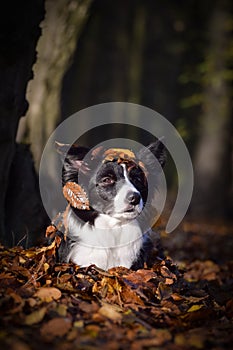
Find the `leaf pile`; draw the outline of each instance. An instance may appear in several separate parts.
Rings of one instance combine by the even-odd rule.
[[[0,325],[0,349],[25,350],[49,349],[66,350],[81,349],[85,350],[104,349],[166,349],[170,350],[187,349],[229,349],[233,343],[232,323],[233,313],[233,261],[229,260],[222,265],[210,260],[194,260],[180,264],[179,268],[168,258],[150,268],[134,271],[120,267],[104,271],[93,265],[87,268],[80,268],[72,264],[57,264],[55,259],[57,243],[56,239],[50,246],[25,250],[19,247],[8,249],[0,246]]]

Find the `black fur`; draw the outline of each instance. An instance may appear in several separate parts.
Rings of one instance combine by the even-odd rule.
[[[111,211],[112,203],[120,187],[123,180],[123,170],[116,160],[104,162],[103,158],[100,153],[96,157],[89,153],[89,148],[73,145],[73,146],[57,144],[58,152],[62,155],[63,165],[62,182],[64,186],[67,181],[72,181],[78,183],[79,175],[81,172],[83,183],[79,183],[86,192],[90,202],[90,210],[81,210],[72,207],[73,212],[83,221],[87,222],[91,225],[94,225],[95,220],[100,213],[111,215]],[[156,157],[161,167],[165,165],[166,157],[165,148],[162,142],[159,140],[147,147],[150,152],[143,150],[138,153],[138,159],[143,161],[144,165],[148,172],[147,176],[155,176],[160,171],[158,166],[155,161],[154,157]],[[144,239],[142,247],[139,252],[137,260],[133,262],[131,268],[135,270],[144,267],[145,262],[147,266],[151,266],[155,261],[164,257],[162,252],[148,234],[144,234]],[[151,199],[148,193],[147,180],[143,168],[134,159],[135,164],[129,168],[128,175],[130,181],[140,193],[144,204]],[[63,240],[58,252],[59,261],[64,261],[69,251],[74,239],[77,244],[77,238],[67,237],[66,240]]]

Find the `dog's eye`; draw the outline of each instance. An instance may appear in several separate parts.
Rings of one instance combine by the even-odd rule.
[[[113,178],[109,177],[104,177],[103,179],[102,177],[101,183],[104,185],[112,185],[116,182],[115,181]]]

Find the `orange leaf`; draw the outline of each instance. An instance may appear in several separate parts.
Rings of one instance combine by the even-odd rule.
[[[41,287],[34,295],[34,296],[39,297],[42,301],[47,302],[51,302],[53,300],[58,300],[61,296],[62,294],[60,290],[54,287]]]
[[[90,210],[89,203],[89,201],[86,193],[81,187],[81,186],[74,182],[67,182],[63,188],[63,194],[64,196],[70,204],[72,206],[75,208],[85,210]]]

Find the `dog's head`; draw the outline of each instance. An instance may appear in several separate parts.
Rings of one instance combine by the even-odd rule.
[[[75,204],[66,197],[72,206],[76,208],[76,213],[83,218],[83,210],[93,214],[105,214],[117,219],[122,222],[134,219],[141,213],[148,198],[148,183],[147,178],[149,173],[157,171],[154,165],[156,157],[162,168],[165,162],[165,148],[162,142],[158,141],[150,145],[147,149],[142,149],[136,156],[132,151],[125,149],[105,149],[101,147],[91,150],[85,147],[74,145],[57,144],[57,149],[59,153],[63,155],[63,167],[62,180],[64,188],[68,185],[78,189],[78,193],[74,194],[75,198],[81,199],[80,206]],[[67,193],[72,193],[69,187]],[[88,221],[88,215],[86,215]]]

